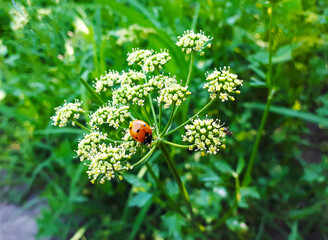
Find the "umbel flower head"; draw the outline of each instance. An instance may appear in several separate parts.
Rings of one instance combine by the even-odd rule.
[[[92,114],[91,113],[89,125],[94,128],[105,123],[112,127],[116,128],[117,129],[121,123],[123,123],[126,119],[130,117],[129,106],[111,106],[107,104],[102,107],[100,107],[97,111]]]
[[[128,104],[131,99],[132,103],[132,104],[136,104],[141,107],[144,103],[145,99],[148,95],[154,88],[148,84],[143,84],[141,85],[136,85],[132,87],[128,86],[129,85],[122,86],[113,92],[113,104],[117,105],[118,104]]]
[[[129,65],[136,64],[140,65],[142,68],[144,72],[153,72],[156,68],[158,69],[162,69],[162,66],[168,62],[171,58],[168,52],[169,51],[165,49],[158,53],[153,51],[154,50],[145,50],[133,49],[133,52],[129,53],[128,52],[128,56],[127,60]]]
[[[188,87],[184,87],[179,84],[175,83],[176,84],[172,84],[160,90],[160,94],[157,100],[158,100],[159,103],[163,102],[165,103],[164,108],[168,108],[173,104],[177,105],[177,106],[181,105],[182,101],[185,101],[187,96],[191,94],[192,93],[188,91]]]
[[[79,115],[85,111],[81,108],[81,106],[82,102],[76,99],[74,103],[68,103],[65,101],[64,105],[59,107],[55,108],[56,112],[54,116],[50,117],[53,121],[52,125],[53,124],[55,126],[59,125],[59,127],[63,127],[66,126],[69,120],[77,119],[81,116]],[[73,127],[75,124],[74,120],[72,123]]]
[[[204,35],[204,32],[200,31],[200,33],[196,33],[195,34],[193,30],[189,30],[185,31],[182,37],[178,35],[178,40],[176,43],[177,46],[182,47],[182,51],[184,51],[188,54],[192,52],[193,51],[202,52],[205,47],[211,47],[211,43],[210,43],[213,38]]]
[[[128,85],[133,86],[137,84],[141,81],[145,79],[146,77],[146,75],[142,72],[137,71],[133,70],[130,69],[128,72],[124,72],[120,75],[119,79],[119,83],[123,86],[124,85]]]
[[[133,42],[141,39],[145,39],[149,34],[157,32],[154,29],[150,28],[145,28],[140,26],[136,24],[134,24],[126,28],[122,28],[114,32],[114,34],[117,38],[116,44],[121,45],[126,42]]]
[[[225,148],[224,142],[226,134],[222,125],[220,125],[220,120],[207,119],[203,119],[196,118],[198,119],[192,120],[192,124],[185,126],[186,133],[183,137],[183,141],[186,141],[194,145],[190,148],[192,149],[196,147],[196,151],[199,150],[211,154],[217,154],[220,147]]]
[[[84,136],[84,139],[80,139],[79,141],[77,153],[81,161],[89,160],[91,162],[88,164],[88,169],[87,173],[93,184],[97,179],[100,183],[104,183],[106,179],[107,180],[117,177],[122,180],[121,172],[128,170],[133,168],[127,160],[131,157],[131,153],[126,153],[124,146],[113,146],[110,144],[106,144],[105,141],[107,138],[107,134],[103,134],[103,132],[95,131],[91,133]]]
[[[149,81],[149,85],[150,85],[158,89],[164,89],[162,88],[167,87],[173,84],[175,84],[177,83],[177,79],[176,81],[175,77],[165,76],[161,74],[157,76],[153,76]]]
[[[99,93],[99,92],[104,91],[105,91],[109,88],[113,86],[115,83],[119,81],[120,76],[118,72],[110,70],[111,71],[106,72],[105,75],[101,75],[99,79],[98,78],[94,79],[96,80],[94,83],[95,91]]]
[[[206,79],[207,83],[205,83],[204,88],[207,89],[210,94],[211,99],[218,97],[220,98],[222,102],[223,102],[229,99],[233,101],[235,100],[235,98],[229,94],[234,94],[232,93],[238,94],[241,92],[235,88],[242,85],[243,81],[244,80],[239,80],[237,75],[232,73],[230,73],[230,67],[223,67],[225,68],[219,70],[215,69],[212,73],[206,73]]]

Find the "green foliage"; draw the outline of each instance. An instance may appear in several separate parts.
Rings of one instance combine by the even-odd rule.
[[[36,1],[9,1],[0,3],[0,149],[0,187],[4,189],[0,200],[23,204],[33,195],[46,201],[38,220],[40,238],[45,236],[60,239],[190,239],[327,239],[328,165],[327,118],[328,114],[327,81],[328,6],[324,0],[314,1],[289,0],[271,1],[175,1],[171,0],[159,1],[60,1],[42,0]],[[182,123],[186,116],[195,114],[190,109],[199,109],[206,104],[208,96],[203,93],[204,71],[228,65],[244,80],[244,87],[236,101],[212,106],[207,115],[221,118],[234,134],[226,140],[227,148],[214,157],[201,157],[200,153],[191,154],[188,150],[170,148],[170,153],[188,190],[196,219],[205,229],[194,228],[186,217],[187,210],[179,194],[179,190],[160,154],[155,152],[149,161],[166,191],[182,212],[169,203],[145,166],[137,168],[130,174],[124,175],[124,181],[107,183],[103,185],[90,185],[86,172],[86,167],[75,158],[74,150],[83,131],[75,128],[54,129],[50,120],[55,108],[67,100],[82,99],[86,111],[95,109],[93,98],[79,79],[86,79],[88,85],[108,69],[127,70],[126,54],[135,48],[169,49],[173,61],[167,64],[167,71],[177,72],[177,79],[187,79],[188,62],[181,50],[175,44],[176,36],[191,28],[203,31],[214,38],[211,50],[195,59],[190,91],[196,94],[179,118]],[[259,127],[271,83],[276,89],[268,115],[251,173],[252,181],[248,187],[242,184]],[[113,32],[134,24],[155,30],[146,37],[118,45]],[[181,141],[182,129],[171,136],[172,140]],[[272,38],[271,54],[273,59],[270,65],[270,31]],[[272,67],[271,82],[267,79]],[[270,28],[270,15],[272,11],[272,28]],[[89,119],[87,113],[82,118]]]

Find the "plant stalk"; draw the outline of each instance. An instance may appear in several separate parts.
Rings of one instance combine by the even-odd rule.
[[[180,209],[179,207],[173,200],[169,195],[165,189],[162,183],[157,177],[154,172],[151,166],[147,161],[145,164],[147,167],[150,174],[155,181],[157,186],[161,191],[162,193],[167,199],[173,208],[182,215],[184,216],[184,214]]]
[[[273,86],[272,75],[272,58],[273,54],[272,50],[273,38],[272,34],[273,14],[273,4],[271,4],[271,8],[269,24],[269,44],[268,48],[269,52],[269,62],[267,75],[268,95],[265,109],[263,113],[260,125],[252,151],[247,167],[242,183],[242,186],[246,186],[250,184],[252,179],[251,174],[251,173],[254,163],[262,135],[267,118],[270,108],[272,101],[274,95],[276,90]]]
[[[84,126],[75,119],[73,120],[75,124],[84,130],[91,133],[91,130]]]
[[[164,136],[167,136],[173,133],[178,130],[182,127],[189,123],[192,120],[202,113],[210,107],[217,99],[216,97],[215,99],[213,99],[208,103],[200,110],[193,116],[183,123],[174,129],[165,134]]]
[[[191,220],[194,224],[194,213],[193,213],[191,204],[188,192],[187,191],[184,184],[183,183],[178,172],[177,171],[174,161],[172,160],[166,147],[165,144],[161,143],[159,143],[158,146],[162,152],[163,155],[175,180],[178,185],[181,196],[182,196],[186,203],[188,211],[189,211],[191,218]]]
[[[95,99],[96,100],[97,100],[100,105],[103,105],[104,103],[102,99],[101,99],[99,95],[98,96],[95,92],[86,81],[85,79],[81,78],[80,79],[80,80],[82,83],[91,94]]]

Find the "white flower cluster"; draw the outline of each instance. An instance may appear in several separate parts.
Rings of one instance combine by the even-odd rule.
[[[144,84],[142,85],[136,85],[132,87],[128,86],[122,86],[113,92],[113,102],[115,105],[120,104],[127,104],[131,99],[132,103],[132,104],[136,104],[140,106],[143,106],[145,100],[144,100],[149,93],[154,90],[154,88],[148,84]]]
[[[158,89],[163,89],[163,88],[173,84],[176,84],[177,82],[176,78],[175,77],[165,76],[161,74],[161,75],[154,76],[150,79],[148,83],[152,86]]]
[[[188,91],[188,87],[184,87],[179,84],[172,84],[160,90],[159,94],[160,94],[157,99],[159,103],[163,102],[165,103],[164,108],[168,108],[173,104],[177,105],[181,105],[182,101],[185,101],[187,96],[191,94],[192,93]]]
[[[196,150],[198,150],[211,154],[217,154],[220,148],[226,148],[224,143],[226,134],[223,127],[220,124],[219,120],[207,119],[202,120],[200,119],[193,120],[191,125],[185,125],[186,133],[183,137],[183,141],[187,141],[190,143],[195,144]],[[193,146],[189,149],[191,150],[195,147]]]
[[[146,75],[142,72],[137,71],[133,70],[129,70],[128,72],[123,72],[120,77],[119,79],[119,83],[122,85],[134,85],[139,82],[146,78]]]
[[[219,70],[219,72],[216,68],[212,73],[206,73],[206,79],[207,83],[204,86],[205,90],[206,88],[210,94],[211,99],[213,99],[219,96],[222,102],[226,101],[229,99],[233,101],[235,100],[235,98],[229,94],[235,93],[238,94],[241,92],[235,88],[238,86],[242,86],[243,80],[241,80],[237,79],[238,76],[236,74],[230,73],[230,67],[226,68],[225,66],[224,68]]]
[[[133,42],[140,39],[145,39],[149,34],[154,33],[155,33],[155,30],[151,28],[145,28],[140,26],[136,24],[134,24],[126,28],[122,28],[118,30],[114,33],[118,38],[116,42],[119,45],[121,45],[126,42]]]
[[[152,72],[156,69],[154,68],[162,69],[162,65],[166,64],[171,58],[167,50],[161,50],[161,52],[160,53],[156,53],[152,55],[145,59],[142,65],[142,69],[146,72]]]
[[[184,51],[188,54],[189,54],[193,51],[203,52],[201,51],[206,47],[211,47],[211,43],[210,42],[213,38],[204,35],[204,32],[200,31],[200,33],[194,33],[193,30],[188,30],[186,31],[185,31],[182,37],[178,35],[178,40],[176,43],[177,46],[182,47],[182,51]]]
[[[120,172],[129,170],[133,168],[127,161],[128,158],[130,158],[130,155],[126,155],[124,148],[120,147],[114,147],[109,144],[107,147],[103,148],[101,152],[97,152],[93,157],[88,167],[87,173],[91,179],[91,183],[95,183],[96,180],[99,180],[99,183],[102,184],[107,180],[111,181],[110,180],[116,177],[118,177],[121,181],[123,178]]]
[[[127,161],[130,157],[131,153],[127,154],[123,146],[114,147],[110,144],[106,144],[104,141],[107,139],[107,135],[97,131],[91,133],[84,136],[84,139],[80,139],[78,146],[78,150],[76,151],[81,161],[89,160],[91,162],[84,165],[88,165],[88,169],[87,173],[93,184],[98,180],[102,184],[107,180],[111,180],[112,178],[119,177],[119,179],[123,179],[119,171],[125,171],[133,168]]]
[[[100,108],[90,116],[90,123],[89,121],[90,126],[94,127],[95,129],[96,125],[102,125],[103,123],[107,123],[108,125],[113,127],[117,129],[119,127],[120,123],[123,123],[126,119],[130,117],[129,106],[114,106],[106,105]]]
[[[97,77],[96,80],[94,83],[95,91],[99,93],[99,92],[104,91],[105,91],[110,87],[112,87],[115,83],[119,81],[120,77],[119,73],[117,71],[113,71],[111,70],[107,72],[106,73],[105,75],[101,75],[99,79]]]
[[[128,53],[128,56],[127,60],[129,64],[130,65],[135,64],[133,63],[140,65],[145,72],[151,72],[155,70],[156,68],[161,69],[162,69],[162,65],[166,64],[171,58],[168,52],[168,50],[160,50],[162,51],[158,53],[151,50],[145,50],[133,49],[133,53]]]
[[[147,58],[153,54],[153,52],[152,50],[134,49],[133,50],[130,54],[129,52],[128,55],[127,60],[129,65],[135,64],[142,65],[142,64],[146,58]]]
[[[76,99],[74,103],[68,103],[65,101],[64,105],[59,107],[55,108],[56,112],[54,116],[53,116],[50,118],[54,121],[52,124],[52,125],[62,127],[66,126],[69,120],[77,119],[81,116],[79,115],[85,111],[81,108],[81,106],[82,102],[78,102],[80,101]],[[74,120],[72,123],[73,127],[75,124]]]
[[[91,160],[93,156],[97,154],[102,148],[106,147],[106,145],[103,141],[107,140],[107,133],[103,134],[103,133],[98,131],[94,131],[89,134],[84,135],[84,138],[79,140],[78,149],[76,152],[79,157],[80,155],[80,161],[83,161],[87,159]]]

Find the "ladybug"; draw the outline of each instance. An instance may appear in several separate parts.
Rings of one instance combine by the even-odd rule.
[[[150,144],[152,140],[152,130],[149,125],[145,122],[141,120],[134,120],[130,123],[129,127],[129,131],[133,139],[144,144]]]

